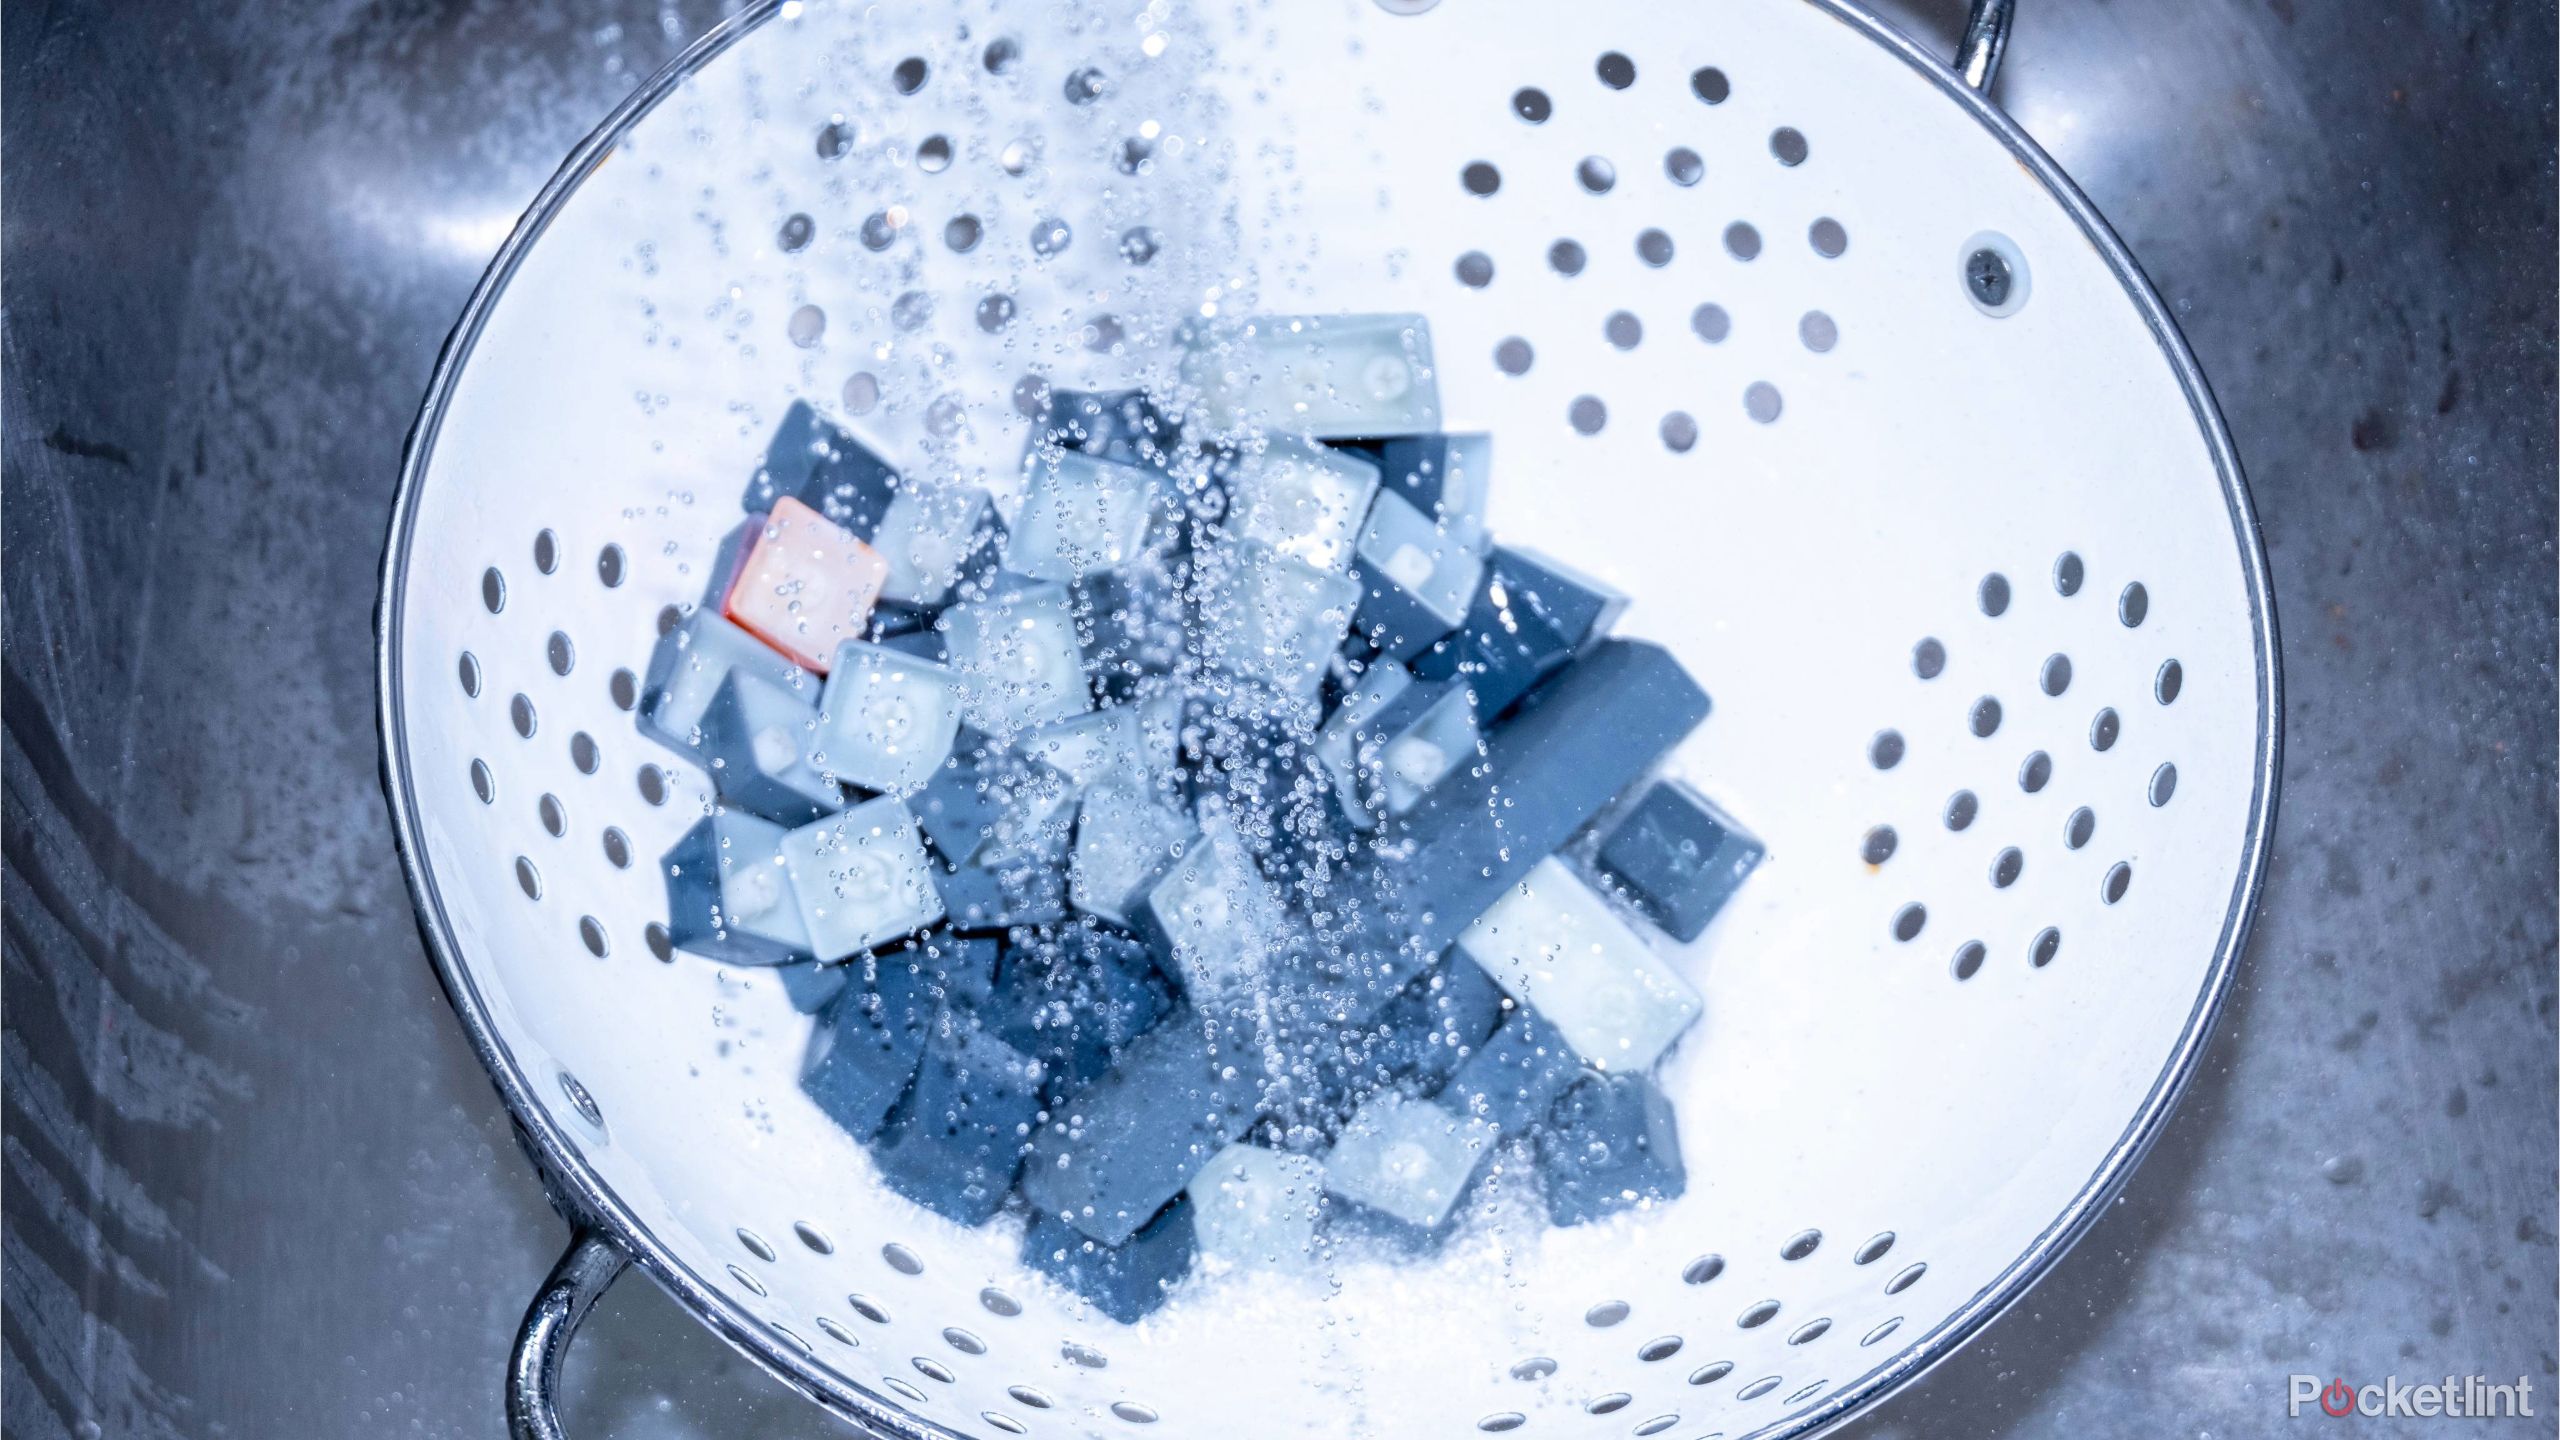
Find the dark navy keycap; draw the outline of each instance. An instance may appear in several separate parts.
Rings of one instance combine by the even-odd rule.
[[[697,824],[661,858],[669,905],[668,931],[672,946],[738,964],[775,965],[814,959],[810,937],[779,854],[786,833],[781,826],[723,803]]]
[[[910,970],[892,966],[867,975],[862,961],[853,963],[846,988],[824,1010],[803,1070],[801,1087],[837,1125],[858,1139],[870,1139],[913,1078],[940,1003]]]
[[[807,762],[807,745],[819,711],[803,694],[742,670],[732,669],[701,716],[699,752],[718,794],[744,809],[787,826],[798,826],[844,806],[840,787]]]
[[[1459,1115],[1484,1119],[1506,1137],[1522,1135],[1544,1120],[1556,1099],[1582,1076],[1585,1067],[1555,1031],[1529,1010],[1513,1009],[1490,1037],[1459,1065],[1439,1094],[1439,1102]]]
[[[1190,1270],[1196,1251],[1196,1235],[1187,1200],[1178,1198],[1124,1243],[1113,1247],[1096,1240],[1054,1216],[1036,1213],[1025,1230],[1023,1257],[1027,1264],[1077,1293],[1104,1314],[1123,1323],[1134,1323],[1157,1308]]]
[[[1602,874],[1618,883],[1633,902],[1665,932],[1684,942],[1695,939],[1761,860],[1766,847],[1712,802],[1678,781],[1654,785],[1602,842],[1597,857]]]
[[[746,487],[741,504],[749,514],[765,514],[784,496],[794,497],[865,540],[872,538],[901,481],[897,470],[851,434],[823,417],[804,401],[793,403],[770,443],[764,461]]]
[[[1559,1225],[1583,1224],[1643,1203],[1677,1198],[1686,1184],[1672,1105],[1644,1075],[1593,1073],[1578,1082],[1553,1104],[1547,1127],[1537,1135],[1538,1162],[1550,1216]]]
[[[1039,1211],[1064,1218],[1084,1234],[1108,1244],[1123,1243],[1175,1196],[1211,1157],[1250,1126],[1258,1109],[1261,1066],[1250,1035],[1228,1032],[1186,1005],[1177,1007],[1127,1048],[1116,1068],[1053,1112],[1035,1141],[1023,1178],[1023,1193]]]
[[[992,1218],[1011,1189],[1040,1110],[1041,1065],[985,1031],[973,1018],[945,1009],[933,1023],[911,1083],[883,1124],[872,1153],[889,1187],[957,1223],[975,1225]]]
[[[992,994],[979,1011],[992,1033],[1042,1062],[1048,1076],[1048,1094],[1061,1098],[1103,1077],[1129,1045],[1161,1019],[1172,1003],[1142,941],[1088,922],[1059,926],[1053,933],[1014,942],[1007,950]]]

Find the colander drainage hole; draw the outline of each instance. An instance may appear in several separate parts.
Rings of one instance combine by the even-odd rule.
[[[1707,344],[1720,344],[1730,336],[1732,325],[1730,315],[1722,306],[1710,302],[1698,305],[1692,312],[1691,329]]]
[[[1731,1361],[1715,1361],[1692,1372],[1687,1382],[1695,1387],[1713,1384],[1730,1375],[1735,1367]]]
[[[532,550],[535,565],[539,573],[549,575],[555,572],[558,560],[557,537],[552,530],[546,528],[539,531],[534,539]]]
[[[1611,1300],[1594,1305],[1586,1312],[1585,1319],[1587,1324],[1594,1328],[1609,1328],[1623,1322],[1631,1312],[1630,1304],[1622,1300]]]
[[[537,804],[538,816],[544,829],[555,838],[563,837],[567,825],[565,809],[556,796],[546,793],[539,797]]]
[[[1791,1262],[1800,1261],[1815,1253],[1824,1238],[1818,1229],[1806,1229],[1789,1238],[1781,1248],[1780,1255],[1783,1260]]]
[[[807,1221],[795,1221],[793,1228],[795,1234],[805,1247],[814,1253],[823,1256],[832,1254],[834,1249],[833,1242],[821,1229]]]
[[[1551,98],[1541,89],[1534,87],[1523,87],[1515,92],[1511,99],[1511,109],[1518,118],[1532,125],[1543,124],[1551,117],[1553,109]]]
[[[580,939],[595,958],[605,958],[609,952],[608,938],[600,922],[594,916],[581,916],[578,925]]]
[[[1892,929],[1895,939],[1907,943],[1917,938],[1925,926],[1927,915],[1925,907],[1916,902],[1903,906],[1895,916]]]
[[[1487,1433],[1504,1433],[1521,1427],[1526,1421],[1526,1416],[1518,1412],[1500,1412],[1482,1417],[1477,1423],[1477,1429]]]
[[[2053,572],[2053,582],[2057,593],[2066,598],[2076,595],[2083,585],[2085,578],[2085,563],[2077,553],[2066,551],[2056,561]]]
[[[1595,72],[1602,83],[1612,90],[1625,91],[1636,81],[1636,68],[1634,62],[1622,52],[1611,51],[1601,54],[1595,63]]]
[[[990,1410],[981,1412],[981,1418],[994,1427],[1008,1434],[1023,1435],[1028,1433],[1028,1428],[1023,1422],[1000,1412]]]
[[[1623,1409],[1632,1403],[1632,1396],[1625,1392],[1616,1392],[1591,1399],[1586,1405],[1586,1412],[1595,1416],[1611,1414]]]
[[[1954,978],[1959,981],[1969,980],[1979,971],[1987,955],[1987,948],[1981,941],[1967,941],[1958,949],[1952,960],[1950,969]]]
[[[623,583],[626,573],[626,560],[625,553],[619,544],[607,543],[599,552],[597,563],[597,575],[602,584],[608,588],[617,588]]]
[[[1995,858],[1990,871],[1991,881],[1995,888],[2006,889],[2015,883],[2023,871],[2023,853],[2017,847],[2006,847]]]
[[[1521,1360],[1510,1367],[1508,1372],[1511,1378],[1525,1382],[1536,1382],[1552,1376],[1558,1370],[1558,1362],[1548,1357],[1538,1356]]]
[[[2001,724],[2003,713],[2000,701],[1995,697],[1985,695],[1976,701],[1969,714],[1969,728],[1974,735],[1980,738],[1988,738],[1997,732]]]
[[[2118,714],[2113,708],[2102,708],[2093,719],[2090,734],[2090,743],[2093,750],[2103,753],[2111,749],[2120,736],[2121,722]]]
[[[2129,890],[2132,873],[2129,863],[2119,861],[2109,870],[2102,884],[2102,898],[2110,905],[2119,902]]]
[[[609,827],[602,833],[601,842],[604,853],[609,862],[618,869],[628,867],[632,857],[628,838],[619,828]]]
[[[1979,584],[1977,593],[1978,603],[1983,614],[1993,618],[2001,617],[2008,610],[2012,597],[2011,586],[2005,575],[1993,573],[1986,576]]]
[[[1699,429],[1695,418],[1683,411],[1673,411],[1666,414],[1660,423],[1660,434],[1666,449],[1676,454],[1684,454],[1693,449],[1699,436]]]
[[[2073,665],[2067,654],[2057,652],[2047,658],[2041,670],[2039,678],[2040,686],[2047,696],[2059,697],[2068,690],[2073,676]]]
[[[1744,1329],[1758,1328],[1773,1319],[1780,1311],[1780,1302],[1774,1299],[1768,1299],[1756,1303],[1741,1313],[1736,1322],[1738,1327]]]
[[[1869,830],[1863,840],[1860,853],[1864,862],[1871,866],[1879,866],[1891,859],[1897,848],[1898,838],[1894,829],[1888,825],[1880,825]]]
[[[534,706],[528,696],[520,693],[513,697],[510,703],[510,717],[513,727],[521,738],[531,738],[538,727],[538,717]]]
[[[1675,1335],[1665,1335],[1646,1342],[1637,1352],[1637,1357],[1640,1361],[1650,1363],[1662,1361],[1676,1355],[1683,1347],[1683,1338]]]
[[[1007,1318],[1018,1317],[1023,1311],[1019,1301],[1006,1292],[996,1287],[985,1287],[978,1296],[982,1307],[992,1314]]]
[[[653,764],[646,764],[639,768],[637,776],[638,791],[645,802],[653,806],[664,804],[667,797],[668,787],[665,772]]]
[[[573,765],[582,775],[594,775],[600,766],[600,751],[594,738],[583,730],[572,734],[570,745],[570,754]]]
[[[458,675],[460,683],[467,697],[476,699],[481,692],[483,679],[480,664],[471,652],[463,651],[460,655],[458,665]]]
[[[1933,680],[1943,673],[1947,660],[1947,653],[1943,643],[1932,636],[1917,643],[1913,650],[1913,668],[1915,676],[1924,681]]]
[[[1959,790],[1951,796],[1944,812],[1944,823],[1950,832],[1962,832],[1971,826],[1979,811],[1979,802],[1974,793],[1968,790]]]
[[[1723,243],[1729,254],[1736,260],[1747,262],[1757,258],[1762,248],[1762,241],[1757,228],[1746,222],[1737,221],[1728,225],[1723,234]]]
[[[1008,1395],[1018,1403],[1031,1408],[1044,1410],[1053,1408],[1054,1401],[1047,1393],[1028,1385],[1013,1385],[1007,1391]]]
[[[636,675],[627,668],[615,670],[610,678],[608,688],[610,697],[618,710],[628,711],[635,707],[638,696],[638,681]]]
[[[1778,1388],[1783,1382],[1780,1376],[1771,1375],[1752,1381],[1737,1393],[1737,1399],[1744,1401],[1754,1400],[1766,1395]]]
[[[1808,1344],[1826,1334],[1831,1327],[1832,1321],[1827,1318],[1819,1318],[1800,1327],[1788,1336],[1788,1342],[1792,1347]]]
[[[2040,969],[2050,964],[2057,954],[2061,943],[2061,934],[2057,928],[2047,927],[2038,933],[2031,944],[2030,959],[2032,965]]]
[[[1783,397],[1776,386],[1766,381],[1757,381],[1748,386],[1744,393],[1744,409],[1749,418],[1759,424],[1772,424],[1779,418],[1783,410]]]
[[[494,803],[496,791],[493,773],[484,761],[475,758],[470,765],[470,778],[476,795],[485,804]]]
[[[774,1262],[778,1256],[772,1246],[760,1236],[745,1228],[739,1226],[734,1233],[741,1246],[758,1259],[768,1263]]]
[[[1906,742],[1898,730],[1888,729],[1877,732],[1872,738],[1868,754],[1872,765],[1879,771],[1891,770],[1899,764],[1906,752]]]
[[[921,1260],[908,1248],[892,1241],[882,1247],[881,1254],[884,1262],[897,1273],[908,1276],[920,1275],[925,1268]]]
[[[1704,176],[1705,168],[1703,160],[1695,150],[1684,146],[1674,148],[1666,153],[1664,165],[1666,175],[1676,185],[1686,188],[1696,185]]]
[[[1461,255],[1455,263],[1454,272],[1461,284],[1473,289],[1482,289],[1492,282],[1495,272],[1493,263],[1490,257],[1478,251],[1471,251]]]
[[[1501,185],[1501,176],[1497,167],[1486,161],[1474,161],[1463,167],[1460,176],[1463,188],[1470,194],[1480,197],[1489,197],[1497,193]]]
[[[1889,1252],[1896,1240],[1894,1231],[1881,1232],[1862,1244],[1853,1256],[1853,1263],[1860,1266],[1871,1264]]]
[[[654,958],[663,963],[673,963],[674,951],[670,934],[662,922],[651,921],[643,927],[644,943]]]
[[[1792,127],[1781,127],[1772,132],[1769,147],[1772,154],[1782,165],[1792,168],[1801,165],[1809,157],[1809,143],[1801,133]]]
[[[1848,237],[1844,226],[1836,219],[1824,217],[1814,221],[1808,229],[1808,243],[1817,255],[1826,259],[1835,259],[1844,254],[1848,244]]]
[[[2051,780],[2053,765],[2048,753],[2040,750],[2031,753],[2022,764],[2019,776],[2020,787],[2025,793],[2033,794],[2041,792]]]
[[[2136,628],[2143,624],[2148,612],[2148,597],[2146,588],[2139,582],[2133,582],[2125,587],[2120,596],[2118,610],[2120,622],[2127,628]]]
[[[1128,1423],[1142,1425],[1155,1423],[1159,1417],[1155,1410],[1137,1402],[1124,1400],[1113,1403],[1110,1409],[1115,1416]]]
[[[1694,1259],[1685,1266],[1682,1273],[1683,1282],[1690,1285],[1703,1285],[1716,1279],[1724,1272],[1726,1265],[1722,1256],[1708,1253]]]
[[[1580,275],[1586,267],[1588,256],[1583,246],[1568,237],[1552,243],[1547,252],[1548,263],[1557,274],[1570,278]]]
[[[515,874],[519,885],[526,897],[538,901],[542,896],[542,883],[538,870],[528,857],[518,856],[515,862]]]
[[[2175,702],[2182,690],[2183,672],[2181,663],[2173,657],[2162,665],[2156,675],[2154,691],[2156,702],[2166,707]]]
[[[1899,1294],[1908,1289],[1925,1275],[1928,1267],[1925,1263],[1917,1263],[1897,1273],[1885,1284],[1884,1293],[1888,1295]]]
[[[1526,374],[1533,364],[1534,352],[1528,341],[1518,337],[1510,337],[1498,343],[1494,352],[1495,365],[1502,373],[1515,377]]]
[[[2175,794],[2178,776],[2174,764],[2164,763],[2155,770],[2151,779],[2148,792],[2150,803],[2155,807],[2164,807]]]
[[[1700,101],[1709,105],[1720,105],[1730,96],[1731,86],[1727,75],[1718,68],[1710,66],[1693,71],[1691,78],[1691,89]]]
[[[492,614],[500,613],[504,607],[506,596],[506,587],[503,575],[495,566],[485,569],[481,582],[481,595],[485,608]]]

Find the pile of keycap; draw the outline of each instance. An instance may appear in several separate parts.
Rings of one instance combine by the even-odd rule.
[[[1760,858],[1760,845],[1700,795],[1650,772],[1708,713],[1708,697],[1664,650],[1608,633],[1627,602],[1605,586],[1486,529],[1487,437],[1441,433],[1427,327],[1417,316],[1258,318],[1188,335],[1179,385],[1151,394],[1047,394],[1009,519],[981,488],[911,479],[802,404],[775,435],[706,601],[662,639],[638,723],[707,768],[717,800],[665,861],[674,944],[731,963],[772,966],[795,1005],[818,1016],[802,1089],[873,1154],[883,1183],[962,1224],[1022,1213],[1025,1259],[1125,1322],[1151,1311],[1204,1253],[1236,1264],[1291,1265],[1355,1235],[1426,1250],[1490,1169],[1533,1174],[1553,1222],[1573,1225],[1680,1194],[1686,1181],[1670,1108],[1650,1073],[1701,1009],[1696,991],[1644,929],[1691,941]]]

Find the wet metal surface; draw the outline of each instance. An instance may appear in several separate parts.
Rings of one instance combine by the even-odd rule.
[[[506,1336],[564,1240],[420,954],[376,782],[369,609],[399,448],[439,341],[514,215],[581,132],[716,12],[706,6],[321,3],[245,8],[23,3],[0,19],[6,155],[5,603],[5,1315],[0,1427],[12,1436],[493,1436]],[[2526,1377],[2555,1406],[2552,23],[2547,6],[2265,0],[2024,4],[1997,95],[2086,188],[2147,266],[2217,387],[2264,517],[2285,637],[2288,745],[2283,811],[2265,908],[2232,1010],[2194,1090],[2113,1214],[2008,1319],[1853,1433],[1867,1437],[2255,1435],[2280,1427],[2287,1374]],[[840,1435],[643,1284],[612,1291],[571,1359],[568,1410],[575,1433],[635,1437]],[[1951,45],[1961,6],[1906,6],[1906,23]]]

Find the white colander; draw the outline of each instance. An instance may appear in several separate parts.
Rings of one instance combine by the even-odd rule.
[[[389,541],[380,624],[386,782],[426,938],[456,1007],[580,1238],[527,1318],[509,1394],[518,1436],[557,1436],[551,1385],[576,1318],[628,1259],[811,1399],[882,1435],[1807,1435],[1916,1377],[2015,1300],[2087,1227],[2156,1134],[2203,1046],[2246,934],[2275,802],[2279,680],[2263,557],[2231,447],[2193,362],[2127,254],[2053,164],[1985,99],[2007,5],[1977,4],[1960,75],[1845,0],[1304,0],[1191,10],[956,0],[794,4],[734,17],[608,119],[527,212],[454,331],[411,441]],[[1667,645],[1716,700],[1671,764],[1766,840],[1770,857],[1702,939],[1673,956],[1707,1006],[1664,1073],[1691,1176],[1681,1199],[1593,1226],[1477,1225],[1438,1257],[1299,1277],[1200,1274],[1142,1324],[1117,1325],[1020,1266],[1011,1221],[964,1230],[901,1200],[794,1083],[809,1028],[768,974],[665,951],[661,856],[702,811],[703,777],[635,732],[630,706],[667,610],[696,601],[743,482],[785,405],[803,396],[911,466],[1006,481],[1025,439],[1017,392],[1159,380],[1184,317],[1412,311],[1429,320],[1447,428],[1493,434],[1492,525],[1633,595],[1620,631]]]

